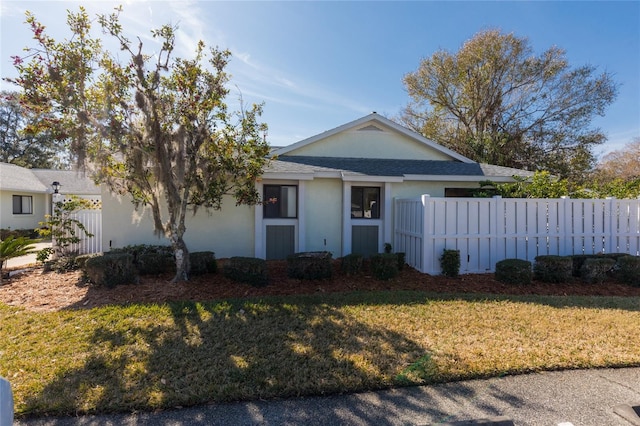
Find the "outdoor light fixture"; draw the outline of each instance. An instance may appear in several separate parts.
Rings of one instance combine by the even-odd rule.
[[[53,189],[55,195],[59,193],[59,189],[61,185],[58,181],[54,181],[51,185]]]

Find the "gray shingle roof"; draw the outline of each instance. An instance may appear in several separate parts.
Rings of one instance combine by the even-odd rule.
[[[90,177],[79,171],[43,169],[32,169],[33,174],[44,184],[50,188],[52,182],[57,181],[61,184],[60,193],[64,194],[87,195],[96,195],[101,194],[100,187],[96,185]]]
[[[0,163],[0,189],[4,190],[19,191],[37,193],[43,193],[47,192],[48,187],[43,184],[32,172],[31,170],[15,165],[6,163]]]
[[[512,168],[476,163],[465,163],[458,161],[419,160],[375,159],[328,157],[296,156],[281,156],[268,167],[266,172],[295,173],[338,172],[347,175],[380,176],[396,176],[400,177],[408,175],[479,176],[488,178],[493,177],[531,176],[532,172]]]
[[[60,192],[64,194],[89,195],[99,195],[101,192],[99,186],[95,185],[91,179],[80,172],[64,170],[36,169],[29,169],[15,165],[6,163],[0,163],[0,190],[18,191],[34,193],[42,193],[51,192],[51,183],[57,181],[61,183]]]

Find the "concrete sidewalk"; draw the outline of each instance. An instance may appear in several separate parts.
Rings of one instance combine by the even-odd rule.
[[[35,419],[16,421],[15,425],[33,426],[110,425],[164,425],[168,426],[209,425],[397,425],[489,424],[470,420],[491,419],[497,422],[491,424],[586,426],[619,426],[640,425],[640,420],[633,408],[640,405],[640,368],[624,368],[540,373],[409,388],[336,396],[291,399],[276,401],[259,401],[212,405],[152,413],[64,418]]]
[[[17,268],[36,264],[36,256],[38,251],[44,248],[53,246],[51,242],[43,242],[34,244],[35,248],[35,252],[31,254],[14,258],[8,259],[6,264],[6,268],[9,269]]]

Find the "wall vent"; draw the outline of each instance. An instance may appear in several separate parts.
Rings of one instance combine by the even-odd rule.
[[[385,131],[380,128],[374,125],[371,125],[358,129],[358,131],[381,131],[379,132]]]

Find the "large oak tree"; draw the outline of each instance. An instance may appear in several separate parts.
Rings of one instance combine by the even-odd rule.
[[[151,32],[160,45],[156,52],[145,53],[141,37],[132,42],[125,34],[119,20],[120,9],[110,15],[98,15],[97,21],[105,37],[116,41],[121,50],[115,55],[106,49],[102,39],[92,35],[92,22],[82,6],[77,13],[69,12],[67,22],[71,36],[60,42],[47,35],[44,25],[28,12],[27,17],[36,45],[25,49],[26,55],[13,57],[20,76],[10,81],[21,87],[23,102],[35,111],[48,114],[55,119],[40,122],[39,129],[69,140],[71,151],[80,165],[86,166],[98,181],[106,184],[117,193],[131,195],[136,206],[145,206],[151,210],[155,231],[168,237],[174,251],[177,269],[174,281],[186,280],[190,269],[189,252],[184,240],[187,213],[199,207],[219,209],[224,195],[233,194],[237,203],[251,204],[260,201],[254,186],[267,160],[269,149],[265,139],[266,126],[257,121],[261,113],[261,104],[235,112],[228,111],[226,101],[229,78],[225,71],[230,55],[228,51],[215,48],[207,49],[202,41],[195,45],[192,59],[173,58],[176,28],[166,25]]]
[[[476,161],[530,170],[546,170],[561,176],[579,178],[594,165],[593,147],[605,141],[606,137],[599,129],[590,127],[592,119],[597,115],[604,115],[606,107],[614,101],[618,87],[608,72],[598,74],[595,66],[587,65],[571,68],[563,51],[555,46],[535,56],[529,40],[496,30],[489,30],[478,33],[454,53],[442,49],[420,62],[419,69],[404,76],[404,83],[411,99],[399,118],[404,124],[427,137]]]

